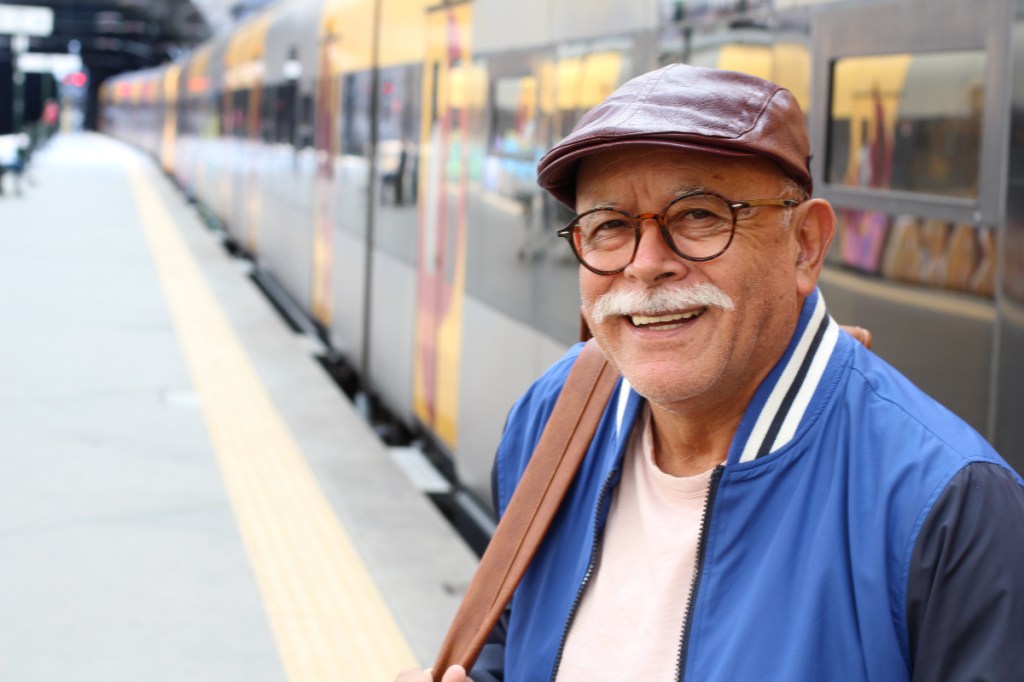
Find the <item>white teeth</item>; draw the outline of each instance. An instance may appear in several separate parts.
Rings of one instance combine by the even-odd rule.
[[[662,325],[682,320],[695,318],[704,312],[704,308],[699,309],[683,313],[677,313],[654,316],[638,315],[631,316],[631,320],[634,326]]]

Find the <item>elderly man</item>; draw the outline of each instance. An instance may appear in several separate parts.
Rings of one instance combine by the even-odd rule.
[[[1017,648],[1024,634],[1024,483],[981,437],[838,328],[815,285],[835,226],[829,203],[810,197],[809,151],[803,115],[791,93],[769,82],[735,73],[673,64],[625,83],[540,161],[539,183],[578,214],[562,232],[579,260],[583,313],[605,355],[622,377],[562,509],[472,673],[473,680],[627,680],[774,681],[1023,680],[1024,660]],[[536,382],[511,412],[495,463],[495,497],[499,513],[505,509],[580,347],[576,347]],[[460,667],[447,671],[445,682],[466,678]],[[401,679],[424,679],[423,673],[408,670]]]

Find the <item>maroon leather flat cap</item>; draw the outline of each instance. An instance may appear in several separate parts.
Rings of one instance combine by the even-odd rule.
[[[775,84],[756,77],[736,72],[673,64],[628,81],[583,117],[569,135],[550,150],[538,163],[538,183],[561,202],[574,209],[578,166],[581,158],[600,151],[626,147],[646,148],[655,147],[692,150],[732,156],[756,155],[772,159],[810,195],[813,181],[809,170],[810,151],[804,115],[791,92]]]

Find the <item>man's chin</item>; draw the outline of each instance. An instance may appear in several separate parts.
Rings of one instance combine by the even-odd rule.
[[[669,404],[689,400],[702,394],[708,387],[709,382],[703,379],[694,367],[676,362],[662,362],[646,361],[637,363],[625,361],[616,365],[620,372],[637,392],[646,399],[657,404]]]

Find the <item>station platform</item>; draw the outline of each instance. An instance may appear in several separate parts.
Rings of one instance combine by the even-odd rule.
[[[99,134],[60,135],[36,156],[20,197],[0,196],[0,679],[8,682],[145,680],[149,681],[391,680],[403,666],[429,665],[476,565],[476,557],[404,471],[315,359],[309,339],[292,331],[248,278],[244,263],[232,257],[148,156]]]

